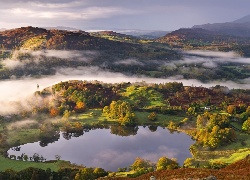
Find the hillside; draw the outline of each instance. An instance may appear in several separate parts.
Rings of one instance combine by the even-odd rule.
[[[250,23],[250,14],[248,15],[247,15],[241,18],[234,21],[232,22],[239,23]]]
[[[250,56],[249,52],[250,44],[250,37],[242,37],[230,35],[225,34],[214,31],[204,29],[200,28],[184,28],[172,32],[168,34],[163,37],[156,40],[156,42],[165,43],[169,45],[174,48],[179,48],[189,50],[196,49],[205,50],[222,51],[226,52],[231,51],[239,52],[238,53],[243,56],[248,57]]]
[[[217,44],[220,45],[224,45],[230,43],[240,43],[249,42],[249,40],[245,40],[245,39],[232,36],[226,35],[211,31],[200,28],[184,28],[177,30],[170,33],[163,37],[158,39],[157,42],[166,43],[167,43],[173,46],[177,46],[181,47],[190,45],[191,46],[200,46],[213,45]]]
[[[82,31],[75,31],[53,30],[48,30],[40,28],[29,27],[16,28],[18,29],[7,30],[0,33],[0,42],[1,42],[0,46],[4,49],[21,49],[21,48],[34,50],[45,49],[54,49],[59,50],[63,49],[70,50],[99,50],[120,49],[131,50],[131,45],[125,44],[127,43],[122,43],[111,41],[104,39],[91,36],[89,33]]]
[[[201,28],[206,30],[213,31],[218,33],[230,35],[242,37],[250,37],[250,15],[248,15],[236,20],[231,22],[221,23],[214,23],[210,24],[196,25],[192,27],[194,28]]]
[[[151,44],[147,41],[143,41],[126,35],[108,31],[95,33],[90,33],[82,31],[50,30],[29,26],[31,27],[23,27],[0,32],[0,58],[4,63],[0,65],[0,79],[8,79],[13,75],[17,77],[28,75],[42,75],[55,74],[55,68],[62,67],[97,66],[103,68],[108,68],[112,71],[127,72],[137,73],[138,67],[142,67],[142,61],[151,60],[180,59],[180,55],[175,51],[168,48]],[[156,70],[156,65],[148,67],[152,70]],[[15,64],[14,66],[8,66],[8,63]],[[21,63],[22,68],[19,68]]]
[[[227,22],[229,23],[218,23],[212,24],[196,25],[192,27],[195,28],[200,28],[211,31],[217,32],[223,34],[232,35],[242,37],[250,37],[250,24],[249,22],[247,23]]]
[[[30,27],[23,27],[15,29],[7,30],[0,32],[0,46],[2,50],[88,50],[105,52],[109,51],[108,54],[110,57],[125,58],[137,58],[145,60],[148,59],[163,59],[168,58],[175,59],[180,56],[174,51],[169,49],[150,45],[148,48],[147,41],[143,42],[139,42],[139,40],[130,36],[118,33],[111,31],[106,31],[93,33],[89,33],[84,31],[77,31],[55,30],[57,29],[48,30],[41,28],[34,27],[28,26]]]

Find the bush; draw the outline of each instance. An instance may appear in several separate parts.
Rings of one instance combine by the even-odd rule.
[[[153,112],[148,115],[148,119],[152,121],[156,121],[157,119],[157,113],[155,112]]]

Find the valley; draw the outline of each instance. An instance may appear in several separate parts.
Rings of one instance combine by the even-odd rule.
[[[131,179],[148,179],[153,175],[159,179],[188,178],[205,178],[213,175],[220,179],[245,179],[249,176],[250,130],[250,36],[248,36],[248,26],[245,21],[246,17],[235,22],[204,25],[198,25],[191,28],[181,28],[172,32],[158,31],[142,34],[110,31],[84,31],[68,27],[41,28],[30,26],[0,31],[0,173],[0,179],[21,178],[25,176],[28,180],[32,176],[44,179]]]

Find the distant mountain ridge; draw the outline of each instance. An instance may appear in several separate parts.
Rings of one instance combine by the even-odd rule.
[[[53,27],[40,27],[45,29],[48,30],[60,30],[73,31],[79,31],[80,29],[70,27],[60,26],[57,26]]]
[[[234,21],[232,22],[237,23],[250,23],[250,14],[248,15],[247,15],[241,18]]]
[[[234,51],[241,55],[241,56],[250,57],[250,37],[245,37],[227,34],[228,33],[223,33],[218,31],[214,31],[201,28],[183,28],[172,32],[168,34],[163,37],[157,39],[156,42],[167,44],[171,47],[174,48],[189,50],[202,50],[221,51],[226,52],[230,51]]]
[[[213,45],[218,44],[222,44],[221,45],[229,43],[242,43],[249,42],[249,39],[234,36],[230,35],[223,34],[216,31],[211,31],[206,29],[200,28],[182,28],[180,29],[172,32],[156,40],[157,42],[166,43],[167,43],[173,46],[181,47],[190,45],[191,47],[192,45],[199,46],[197,45],[203,46],[213,44]]]
[[[232,22],[220,23],[206,24],[200,25],[196,25],[191,28],[201,28],[206,30],[213,31],[218,33],[230,35],[242,37],[250,37],[250,14]]]
[[[145,31],[141,30],[126,30],[122,31],[123,30],[117,32],[119,32],[127,35],[131,35],[142,39],[154,39],[165,36],[167,34],[171,32],[169,31],[160,31],[144,30]]]

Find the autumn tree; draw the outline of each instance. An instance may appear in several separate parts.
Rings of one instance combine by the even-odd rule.
[[[101,177],[107,176],[108,175],[108,171],[107,173],[104,169],[100,168],[85,168],[87,167],[80,169],[78,173],[75,176],[75,180],[92,180],[97,179]]]
[[[120,101],[112,101],[110,105],[111,106],[106,106],[103,108],[103,112],[105,116],[111,119],[117,120],[121,125],[131,125],[135,124],[135,114],[134,114],[130,105],[128,102],[122,101],[118,100]]]
[[[78,102],[77,102],[75,107],[74,108],[75,112],[76,112],[80,113],[85,111],[86,109],[86,104],[84,102],[80,101]]]
[[[227,112],[230,114],[235,114],[236,112],[236,107],[233,105],[229,105],[227,108]]]
[[[186,159],[183,164],[183,167],[187,168],[194,167],[195,159],[193,158],[186,158]]]
[[[167,127],[168,129],[172,130],[176,130],[178,126],[177,124],[172,121],[171,120]]]
[[[232,142],[236,139],[236,135],[234,130],[228,126],[230,122],[229,120],[229,116],[224,114],[214,113],[205,112],[205,113],[198,116],[196,124],[197,124],[197,129],[193,136],[194,139],[196,139],[197,143],[205,147],[209,147],[213,149],[217,148],[220,144],[221,145],[227,144]]]
[[[133,169],[131,170],[138,170],[144,168],[148,168],[152,166],[152,163],[150,161],[142,159],[143,158],[137,157],[134,162],[130,167]]]
[[[250,117],[245,121],[244,122],[242,126],[242,130],[246,131],[246,132],[250,133]]]
[[[156,165],[157,170],[170,169],[175,169],[179,167],[179,166],[176,159],[170,159],[165,156],[163,157],[161,157],[158,161]]]
[[[51,117],[55,117],[55,116],[59,115],[59,110],[56,108],[52,107],[50,110],[50,115]]]
[[[148,115],[148,119],[152,121],[156,121],[157,117],[157,113],[156,112],[152,112]]]

